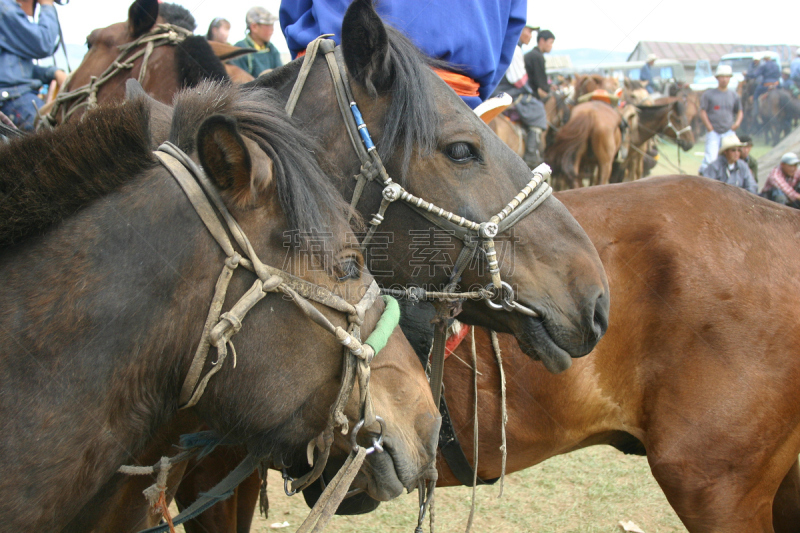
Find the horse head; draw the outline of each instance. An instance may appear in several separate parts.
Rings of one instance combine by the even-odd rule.
[[[192,15],[184,8],[176,4],[160,3],[156,0],[135,0],[129,7],[128,20],[92,31],[87,38],[88,51],[63,88],[48,116],[52,125],[79,117],[98,103],[124,100],[126,79],[137,78],[148,94],[162,102],[170,104],[175,93],[182,88],[196,85],[204,79],[222,80],[228,78],[224,67],[204,37],[191,35],[196,26]],[[220,49],[219,54],[227,53]]]
[[[353,100],[359,107],[388,175],[411,193],[431,203],[432,214],[450,212],[473,221],[486,221],[501,210],[531,179],[531,173],[522,160],[500,141],[432,69],[450,66],[423,57],[417,48],[397,31],[384,25],[369,0],[353,1],[343,20],[341,52],[328,53],[342,57]],[[587,355],[607,328],[608,288],[601,262],[585,233],[557,199],[549,197],[529,216],[521,218],[512,230],[499,235],[500,276],[514,292],[513,298],[532,312],[492,310],[485,302],[464,302],[462,317],[466,322],[514,333],[525,351],[555,372],[570,367],[570,358]],[[381,284],[415,284],[428,289],[445,287],[453,273],[453,261],[464,246],[451,229],[439,229],[403,200],[389,206],[368,258],[371,269]],[[322,155],[344,176],[360,175],[362,164],[342,113],[335,112],[340,106],[334,90],[326,61],[314,61],[294,111],[303,123],[313,124],[325,150]],[[277,88],[287,100],[302,67],[297,61],[256,80],[256,84]],[[462,289],[485,288],[491,280],[480,251],[457,280]],[[383,199],[381,187],[369,183],[357,201],[357,209],[366,216],[378,212]],[[356,182],[351,178],[339,182],[345,198],[352,198]]]
[[[218,107],[236,91],[203,85],[177,99],[170,138],[177,145],[196,146],[198,160],[219,190],[245,234],[252,235],[252,244],[266,264],[281,265],[290,273],[327,290],[355,306],[370,290],[373,281],[348,225],[349,208],[315,163],[313,142],[303,142],[304,135],[282,117],[282,108],[265,105],[270,97],[249,91],[238,96],[239,105],[232,113]],[[247,446],[254,454],[268,456],[275,466],[292,466],[293,473],[311,460],[323,461],[327,453],[322,438],[331,413],[331,406],[341,400],[342,352],[340,341],[303,317],[298,323],[291,299],[274,298],[267,306],[255,307],[248,315],[250,335],[243,329],[236,339],[238,352],[251,354],[226,374],[220,372],[208,385],[209,398],[197,404],[199,411],[209,413],[215,431]],[[373,417],[360,432],[355,429],[367,410],[358,400],[364,392],[358,384],[342,405],[351,433],[346,437],[337,430],[331,455],[333,462],[348,456],[356,439],[366,447],[381,434],[384,453],[372,453],[352,484],[377,500],[388,500],[416,487],[421,479],[435,477],[434,458],[439,419],[423,369],[398,327],[384,331],[386,345],[372,360],[368,371],[369,409],[385,421],[379,425]],[[383,306],[380,301],[358,320],[364,340],[376,329]],[[332,324],[348,328],[346,313],[323,310]],[[197,126],[199,116],[215,113]],[[281,335],[287,326],[298,334]],[[287,230],[292,230],[290,243],[286,242]]]

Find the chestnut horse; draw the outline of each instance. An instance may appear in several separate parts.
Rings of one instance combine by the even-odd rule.
[[[562,126],[568,122],[570,116],[571,108],[567,102],[567,96],[554,91],[544,102],[548,127],[542,135],[541,148],[543,152],[547,145],[552,143],[556,134]],[[524,156],[526,133],[518,121],[514,120],[505,114],[500,114],[489,122],[489,126],[496,135],[520,157]]]
[[[226,68],[217,56],[236,57],[237,52],[230,49],[236,47],[211,47],[204,37],[191,35],[196,23],[187,9],[174,4],[160,3],[156,0],[135,0],[129,7],[128,20],[92,31],[87,38],[88,51],[69,79],[46,118],[51,125],[78,118],[90,107],[107,102],[121,102],[125,97],[125,82],[131,78],[138,79],[146,92],[161,102],[170,104],[175,93],[184,87],[192,87],[204,80],[229,80]],[[109,72],[120,55],[121,46],[132,46],[125,58],[139,54],[134,60],[121,59],[115,72]],[[156,44],[148,54],[147,41],[154,38]],[[166,24],[174,25],[172,29],[167,28]],[[132,45],[139,39],[141,44]],[[146,68],[142,71],[146,58]]]
[[[557,132],[554,142],[545,150],[545,160],[553,169],[553,181],[562,180],[563,188],[577,188],[582,186],[583,175],[587,173],[591,184],[594,179],[594,173],[597,172],[597,183],[607,184],[611,176],[612,166],[622,143],[622,116],[615,108],[603,102],[590,101],[576,105],[572,110],[570,120]]]
[[[2,412],[4,435],[0,465],[0,515],[9,529],[91,530],[96,507],[125,479],[116,468],[135,459],[157,430],[171,425],[178,409],[179,393],[199,343],[222,265],[234,266],[205,227],[179,184],[151,153],[148,111],[142,100],[92,111],[90,120],[15,140],[0,150],[2,224],[0,228],[3,309],[0,316],[3,343]],[[326,286],[346,302],[357,303],[372,282],[359,252],[347,242],[349,209],[307,149],[293,144],[299,133],[279,106],[271,105],[265,90],[241,95],[223,86],[201,86],[177,101],[170,140],[187,153],[199,149],[199,161],[256,252],[243,253],[255,263],[255,253],[267,264],[284,265],[287,250],[283,237],[289,229],[308,236],[314,227],[329,227],[335,233],[320,237],[321,252],[311,255],[295,245],[299,264],[323,266],[289,269],[319,290]],[[307,460],[307,444],[327,426],[327,414],[338,393],[342,370],[342,344],[322,328],[316,328],[292,301],[274,293],[252,308],[235,340],[239,360],[225,365],[219,351],[219,370],[190,411],[228,442],[244,445],[250,453],[277,465]],[[392,454],[373,454],[356,482],[380,500],[397,495],[430,475],[439,420],[425,376],[411,348],[397,330],[372,365],[372,399],[375,411],[386,419],[384,447]],[[224,308],[229,308],[257,279],[252,273],[233,272]],[[362,326],[366,336],[382,312],[379,304],[367,310]],[[348,324],[343,312],[324,307],[319,311],[335,325]],[[347,455],[351,445],[342,438],[334,453]],[[346,415],[356,422],[360,413],[351,405]]]
[[[798,213],[713,180],[689,177],[659,177],[632,183],[560,193],[559,197],[589,233],[603,260],[613,294],[610,330],[595,350],[562,375],[550,375],[524,357],[511,336],[498,335],[508,386],[508,473],[527,468],[556,455],[597,444],[611,445],[626,453],[646,454],[652,473],[690,533],[795,533],[800,530],[800,402],[800,364],[794,294],[789,290],[800,277],[800,261],[794,240],[800,229]],[[478,475],[484,479],[498,477],[501,469],[499,372],[487,331],[476,327],[480,434]],[[473,458],[472,370],[451,357],[445,369],[446,396],[454,426],[467,457]],[[440,485],[458,484],[447,466],[440,463]],[[469,338],[455,352],[463,361],[471,361]]]

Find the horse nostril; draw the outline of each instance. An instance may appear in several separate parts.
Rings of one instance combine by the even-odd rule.
[[[596,337],[594,341],[599,341],[600,337],[607,331],[609,315],[609,300],[605,293],[600,293],[595,301],[594,309],[592,317],[592,330]]]

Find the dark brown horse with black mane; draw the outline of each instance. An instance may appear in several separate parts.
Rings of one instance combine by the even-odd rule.
[[[388,174],[410,191],[439,206],[475,220],[489,220],[530,180],[530,171],[429,67],[443,64],[423,57],[408,39],[383,24],[368,1],[358,0],[351,5],[344,20],[341,48],[335,52],[344,72]],[[602,265],[584,232],[558,201],[551,197],[513,228],[515,245],[501,261],[501,277],[513,286],[518,301],[540,313],[538,318],[516,311],[494,311],[483,302],[465,301],[461,317],[466,321],[515,333],[525,351],[555,372],[570,366],[572,358],[588,353],[605,330],[608,296]],[[369,267],[383,285],[414,284],[429,289],[442,287],[450,280],[452,258],[464,245],[451,234],[438,229],[403,202],[396,202],[388,210],[375,240],[368,251]],[[346,199],[352,198],[355,185],[354,175],[361,174],[361,162],[352,146],[336,99],[327,62],[320,57],[313,63],[293,114],[308,132],[313,132],[322,148],[315,153],[340,177],[332,180]],[[252,86],[274,89],[283,102],[288,99],[304,61],[298,60],[257,79]],[[485,287],[490,280],[482,258],[475,259],[459,281],[462,288]],[[366,218],[377,212],[382,201],[382,187],[368,184],[355,208]],[[435,243],[435,249],[454,250],[444,255],[446,262],[429,263],[427,251]],[[425,247],[424,238],[436,239]]]
[[[613,295],[609,332],[590,355],[576,362],[569,371],[555,377],[529,361],[509,335],[498,335],[508,386],[508,473],[527,468],[555,455],[598,444],[612,445],[625,453],[646,454],[652,472],[679,517],[691,533],[797,533],[800,529],[800,404],[796,401],[800,385],[796,301],[792,289],[800,275],[795,235],[800,231],[798,212],[758,198],[739,189],[702,178],[662,177],[626,184],[571,191],[558,195],[587,231],[601,254]],[[499,372],[487,330],[476,328],[480,433],[478,475],[484,479],[496,478],[501,471]],[[452,358],[445,365],[445,393],[457,435],[470,462],[473,455],[473,370]],[[440,485],[458,484],[447,466],[440,462]],[[466,362],[472,359],[468,337],[455,352]]]
[[[19,139],[0,149],[0,268],[3,277],[0,337],[6,347],[1,362],[3,439],[0,448],[0,513],[8,530],[86,531],[95,527],[98,507],[126,480],[116,468],[133,461],[159,431],[174,423],[181,387],[202,334],[225,254],[203,224],[182,189],[151,152],[150,116],[144,99],[96,110],[81,123]],[[333,232],[315,237],[319,252],[306,252],[309,238],[299,238],[289,270],[306,281],[328,289],[350,303],[358,302],[372,280],[347,234],[350,210],[312,157],[313,144],[296,145],[301,134],[265,90],[238,93],[222,86],[204,85],[177,99],[169,139],[186,153],[194,153],[256,252],[242,254],[279,267],[285,264],[287,230],[309,237],[322,226]],[[324,429],[342,377],[342,346],[333,335],[315,325],[288,299],[270,293],[249,312],[235,341],[239,362],[222,364],[189,414],[208,424],[226,442],[243,444],[249,452],[277,466],[307,462],[307,445]],[[429,474],[438,422],[425,375],[399,329],[394,331],[386,348],[373,360],[371,386],[374,411],[386,419],[384,453],[372,454],[354,484],[381,500],[417,486]],[[222,309],[228,309],[258,279],[252,273],[235,271]],[[366,336],[374,327],[383,307],[377,304],[365,312],[362,331]],[[335,325],[347,325],[345,314],[323,307],[318,311]],[[335,444],[334,455],[350,453],[349,438]],[[353,402],[345,411],[352,422],[359,418]]]
[[[79,66],[73,72],[49,113],[51,124],[77,119],[89,108],[108,102],[121,102],[125,96],[125,83],[129,78],[138,79],[146,92],[160,102],[171,104],[174,96],[181,89],[195,86],[204,80],[229,80],[225,67],[204,37],[191,35],[195,27],[194,17],[184,8],[176,4],[160,3],[156,0],[134,0],[129,9],[128,20],[92,31],[87,38],[88,51]],[[220,49],[221,54],[230,54],[229,49]],[[131,47],[127,52],[121,52],[121,47]]]

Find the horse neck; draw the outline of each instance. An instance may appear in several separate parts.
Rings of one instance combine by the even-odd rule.
[[[219,255],[208,238],[195,238],[202,231],[176,184],[161,178],[126,187],[92,204],[35,242],[26,242],[0,257],[5,284],[0,291],[7,306],[0,316],[6,336],[19,339],[4,361],[7,368],[17,368],[26,378],[3,382],[4,391],[27,408],[25,418],[6,419],[7,433],[16,435],[6,446],[3,483],[24,486],[14,506],[23,510],[19,516],[33,528],[38,518],[50,525],[65,522],[115,471],[146,443],[146,436],[174,414],[183,370],[188,364],[188,347],[197,343],[216,276],[217,263],[208,259]]]
[[[639,124],[632,140],[635,144],[640,145],[646,142],[662,131],[667,125],[669,121],[669,114],[672,108],[672,104],[665,106],[656,113],[647,115],[646,117],[642,117],[641,112],[639,116]]]

